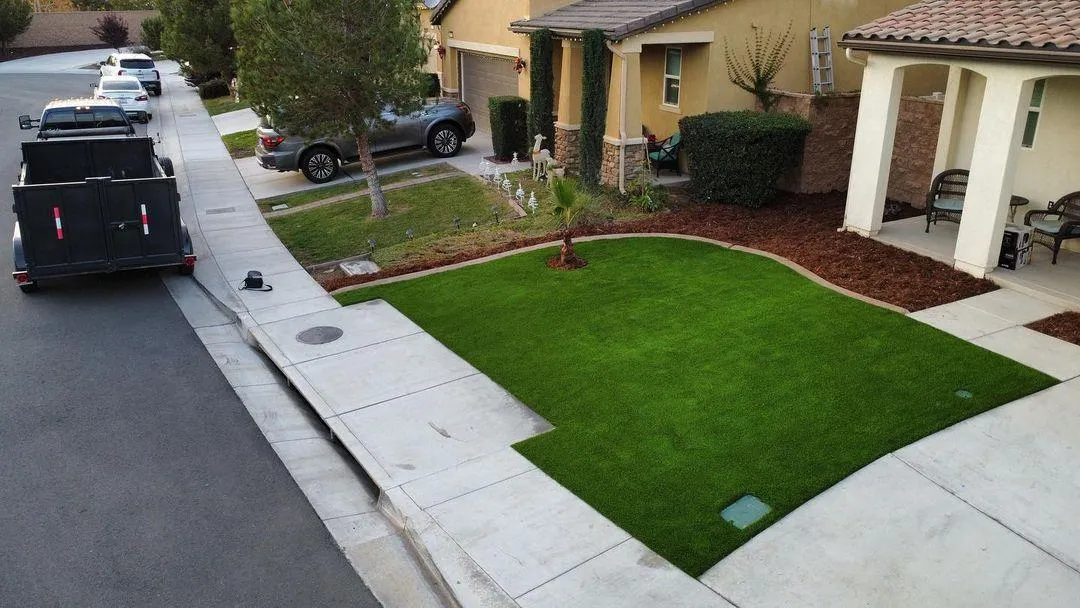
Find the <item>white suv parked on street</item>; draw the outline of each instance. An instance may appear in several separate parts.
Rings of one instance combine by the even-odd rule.
[[[144,54],[128,53],[112,53],[107,60],[101,63],[99,71],[101,76],[134,76],[141,82],[146,90],[160,97],[162,90],[160,74],[155,65],[153,59]]]

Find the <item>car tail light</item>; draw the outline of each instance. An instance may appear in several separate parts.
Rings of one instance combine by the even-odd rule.
[[[265,149],[270,150],[275,148],[284,141],[285,137],[280,135],[275,136],[260,136],[261,143]]]
[[[160,74],[158,70],[153,70],[153,71],[155,75],[155,80],[160,80]]]
[[[457,104],[457,108],[463,111],[466,115],[471,114],[471,110],[468,105],[462,102],[462,103]]]
[[[140,94],[135,97],[136,102],[137,101],[148,101],[149,99],[148,95],[146,94]]]
[[[120,76],[124,75],[124,71],[125,70],[121,69],[119,71],[118,69],[117,75]]]
[[[29,277],[27,271],[17,271],[13,273],[13,277],[17,283],[22,284],[29,283]]]
[[[193,268],[196,265],[197,257],[196,255],[185,255],[183,261],[184,266]]]

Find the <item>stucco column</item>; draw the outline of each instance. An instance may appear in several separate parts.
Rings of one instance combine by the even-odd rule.
[[[582,65],[583,51],[581,41],[562,40],[562,48],[557,123],[564,128],[579,128],[581,119]]]
[[[601,184],[621,187],[640,173],[644,151],[644,141],[641,134],[641,97],[640,48],[628,49],[624,47],[614,56],[609,85],[603,156],[601,170]],[[620,156],[623,162],[620,166]]]
[[[866,236],[877,234],[880,230],[889,177],[904,70],[871,54],[864,70],[861,94],[849,181],[844,223],[844,229]]]
[[[932,174],[935,176],[951,167],[952,145],[955,126],[963,108],[962,95],[966,78],[964,69],[956,66],[950,66],[945,94]],[[931,184],[927,184],[928,191]]]
[[[1005,72],[993,75],[987,81],[976,135],[968,185],[954,255],[956,268],[981,278],[996,267],[1010,198],[1012,194],[1017,157],[1034,81],[1024,80],[1021,75]]]

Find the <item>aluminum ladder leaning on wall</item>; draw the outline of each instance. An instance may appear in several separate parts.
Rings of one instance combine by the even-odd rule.
[[[813,90],[815,94],[822,94],[832,92],[834,87],[833,76],[833,64],[831,34],[829,26],[825,26],[819,35],[816,27],[811,29],[809,37],[810,47],[811,70]]]

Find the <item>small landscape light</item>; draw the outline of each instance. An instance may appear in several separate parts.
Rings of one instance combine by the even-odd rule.
[[[373,254],[376,248],[376,241],[373,237],[368,240],[368,244],[370,248],[370,252]]]
[[[456,215],[453,219],[455,230],[459,230],[461,225],[461,217]]]
[[[492,215],[493,213],[495,223],[498,224],[499,222],[498,210],[497,206],[492,205],[491,209]]]
[[[405,236],[407,240],[411,240],[414,236],[414,232],[412,228],[408,228],[405,232]]]

